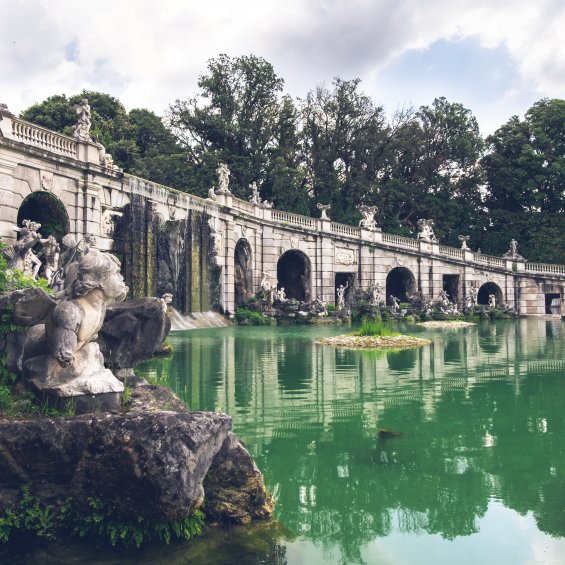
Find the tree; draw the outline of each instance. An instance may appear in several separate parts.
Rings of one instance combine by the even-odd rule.
[[[277,134],[280,123],[281,99],[283,80],[277,76],[270,63],[254,55],[231,58],[226,55],[208,61],[208,72],[200,77],[198,83],[200,90],[198,95],[185,100],[177,100],[169,109],[168,120],[179,142],[188,154],[188,159],[202,187],[210,186],[216,182],[215,170],[220,162],[226,163],[231,171],[230,188],[237,196],[246,197],[249,193],[249,185],[256,181],[260,187],[266,179],[271,150],[277,146]]]
[[[360,79],[348,81],[336,78],[333,83],[333,90],[320,86],[309,92],[301,107],[303,125],[302,130],[303,149],[307,175],[311,185],[311,210],[319,202],[332,204],[332,217],[341,222],[357,223],[359,218],[356,206],[362,202],[371,203],[371,194],[376,188],[378,172],[383,164],[383,153],[389,141],[389,130],[382,108],[374,106],[370,98],[359,90]]]
[[[436,234],[448,243],[457,244],[457,235],[474,230],[480,234],[481,222],[477,215],[481,206],[480,188],[481,176],[478,160],[483,149],[483,142],[476,120],[470,111],[458,103],[452,103],[443,98],[436,98],[431,106],[422,106],[416,113],[406,112],[398,117],[391,147],[387,154],[387,163],[381,183],[382,188],[380,201],[383,211],[383,227],[394,232],[405,226],[411,233],[415,232],[417,219],[434,218],[437,228]]]
[[[481,162],[485,172],[487,185],[486,205],[491,226],[483,238],[483,247],[487,252],[499,254],[507,250],[509,241],[513,238],[521,242],[521,254],[532,260],[565,262],[565,237],[562,226],[565,207],[565,101],[557,99],[542,99],[533,105],[526,113],[522,121],[518,116],[513,116],[493,134],[487,138],[488,151]]]

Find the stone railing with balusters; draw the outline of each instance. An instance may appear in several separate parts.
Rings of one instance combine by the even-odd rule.
[[[271,210],[271,217],[273,221],[296,226],[313,230],[317,229],[317,220],[314,218],[304,216],[287,212],[279,211],[275,210]]]
[[[525,270],[530,272],[546,274],[550,274],[565,275],[565,265],[538,263],[525,263]]]
[[[439,254],[458,259],[464,260],[464,249],[449,247],[450,246],[439,245]]]
[[[473,258],[475,262],[484,264],[492,267],[505,268],[506,266],[506,260],[502,258],[486,255],[479,253],[473,253]]]
[[[10,114],[3,114],[2,134],[8,139],[19,142],[51,152],[60,155],[73,158],[77,158],[77,142],[74,138],[57,133],[23,120],[21,120]]]
[[[390,234],[382,233],[382,239],[383,243],[389,244],[395,246],[402,247],[415,250],[419,249],[419,244],[418,240],[408,238],[401,236]]]
[[[330,227],[330,232],[345,236],[359,238],[361,234],[360,228],[338,223],[331,222]]]

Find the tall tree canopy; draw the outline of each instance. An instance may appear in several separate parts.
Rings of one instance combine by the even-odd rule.
[[[317,216],[316,203],[330,203],[333,220],[356,225],[359,219],[358,204],[376,205],[379,225],[388,232],[414,236],[419,218],[433,218],[440,241],[458,246],[458,234],[471,234],[471,245],[493,255],[505,253],[512,238],[519,240],[522,254],[532,260],[565,262],[565,235],[562,222],[565,209],[565,100],[543,99],[533,105],[522,119],[514,115],[484,142],[471,110],[440,97],[428,106],[397,111],[389,117],[361,89],[360,81],[336,78],[330,86],[322,85],[310,91],[302,101],[284,94],[284,83],[267,61],[254,55],[232,58],[222,55],[210,60],[198,83],[198,93],[170,105],[165,122],[151,111],[137,108],[128,113],[120,102],[108,94],[86,91],[73,96],[55,95],[21,113],[22,118],[70,135],[77,120],[72,105],[87,97],[92,110],[92,137],[102,143],[126,172],[203,196],[217,181],[217,165],[225,162],[231,170],[230,186],[235,195],[246,199],[251,195],[250,185],[256,181],[262,197],[272,202],[277,208]]]
[[[533,105],[525,115],[524,119],[514,116],[487,139],[488,151],[481,163],[486,175],[487,187],[486,204],[490,217],[490,225],[484,236],[484,247],[495,253],[502,253],[507,249],[509,240],[514,238],[521,242],[521,253],[529,259],[565,262],[565,236],[563,228],[563,215],[565,211],[565,101],[557,99],[542,99]]]

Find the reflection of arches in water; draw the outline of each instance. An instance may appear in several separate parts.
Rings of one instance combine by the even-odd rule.
[[[277,274],[278,288],[284,288],[286,297],[291,298],[306,302],[310,300],[310,273],[311,271],[309,258],[302,252],[295,250],[291,250],[284,253],[279,259],[277,265]]]
[[[251,248],[246,239],[240,239],[237,243],[235,249],[234,281],[235,291],[235,296],[234,301],[236,306],[246,302],[252,293],[252,275]]]
[[[415,368],[418,357],[418,353],[417,349],[406,349],[401,351],[391,352],[387,352],[387,362],[389,369],[397,371],[407,371]]]
[[[302,340],[287,340],[286,347],[277,353],[277,375],[280,387],[285,391],[291,392],[308,390],[311,386],[312,380],[312,360],[310,355],[306,354]]]
[[[408,302],[408,297],[414,293],[416,289],[416,284],[415,277],[409,269],[402,267],[396,267],[389,272],[386,281],[386,299],[388,304],[390,302],[389,298],[392,294],[402,302]]]
[[[492,282],[487,282],[480,287],[478,292],[477,299],[477,303],[483,305],[488,305],[489,299],[489,294],[494,294],[495,296],[497,306],[503,303],[503,295],[502,291],[499,286]]]
[[[40,223],[41,227],[39,231],[44,238],[51,234],[59,240],[70,231],[70,224],[68,215],[64,205],[58,198],[47,192],[39,191],[28,195],[23,201],[18,211],[17,223],[20,227],[24,219],[28,219]]]

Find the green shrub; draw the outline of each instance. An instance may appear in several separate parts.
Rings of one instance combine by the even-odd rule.
[[[331,304],[331,303],[326,305],[326,310],[329,312],[333,312],[337,310],[335,304]]]
[[[378,320],[376,321],[369,321],[363,322],[361,328],[353,333],[353,335],[360,336],[369,336],[373,337],[390,336],[395,336],[400,335],[399,332],[394,331],[391,327],[384,323],[383,321]]]
[[[242,306],[237,308],[235,313],[235,317],[238,324],[243,325],[252,325],[256,326],[269,325],[271,321],[266,318],[259,312]]]

